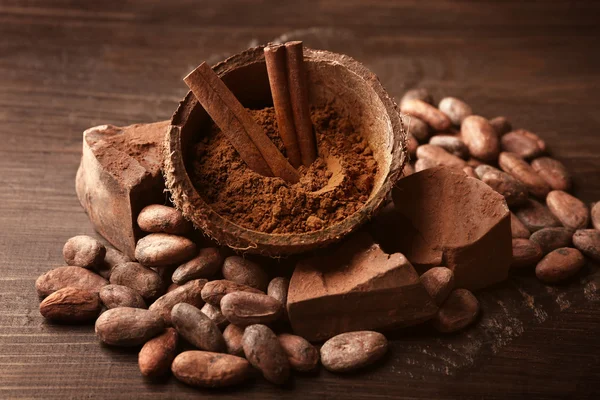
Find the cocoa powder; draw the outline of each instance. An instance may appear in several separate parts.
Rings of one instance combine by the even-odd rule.
[[[221,216],[241,226],[262,232],[283,234],[316,231],[341,221],[363,207],[373,188],[373,179],[377,171],[377,165],[367,141],[357,132],[348,119],[341,116],[331,106],[320,109],[311,109],[311,117],[317,138],[319,156],[311,167],[299,167],[300,181],[295,184],[289,184],[279,178],[262,176],[250,169],[243,161],[224,135],[215,125],[211,126],[206,135],[195,145],[191,171],[192,182],[205,201]],[[269,107],[261,110],[249,110],[254,119],[265,131],[281,152],[285,154],[285,148],[278,133],[274,109]],[[337,179],[341,173],[341,182],[331,190],[315,193]],[[339,168],[328,168],[327,157],[339,160]]]

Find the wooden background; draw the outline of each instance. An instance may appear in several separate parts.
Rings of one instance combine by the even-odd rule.
[[[214,63],[245,48],[277,38],[304,40],[308,46],[348,53],[375,71],[391,94],[399,98],[406,88],[418,85],[430,88],[435,95],[455,95],[468,101],[477,113],[489,117],[506,114],[515,126],[527,128],[543,136],[552,152],[575,174],[575,193],[586,201],[600,200],[600,101],[599,2],[522,1],[472,2],[444,1],[283,1],[33,0],[0,0],[0,289],[0,398],[192,398],[213,395],[220,398],[448,398],[592,398],[600,393],[600,276],[592,265],[567,285],[547,289],[529,275],[513,276],[509,282],[479,295],[485,311],[477,327],[447,338],[424,329],[401,332],[394,338],[387,361],[375,369],[349,376],[336,376],[321,370],[318,376],[297,375],[289,387],[277,388],[259,379],[242,387],[224,392],[195,390],[171,379],[165,383],[149,383],[138,374],[135,351],[125,352],[100,346],[91,328],[47,325],[40,316],[33,282],[38,275],[62,263],[61,248],[67,237],[94,233],[75,196],[74,180],[81,150],[81,131],[90,126],[106,123],[119,125],[168,119],[186,90],[181,78],[204,59]]]

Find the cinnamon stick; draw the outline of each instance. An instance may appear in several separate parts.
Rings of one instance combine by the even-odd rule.
[[[299,40],[285,43],[286,52],[288,81],[288,85],[294,120],[297,139],[301,154],[302,162],[305,166],[310,166],[317,156],[316,142],[310,117],[309,103],[308,98],[308,88],[303,56],[303,43]]]
[[[298,173],[257,124],[249,113],[211,68],[204,62],[183,79],[200,103],[249,167],[258,173],[267,176],[277,176],[291,183],[296,183],[299,179]]]
[[[264,48],[265,59],[273,101],[279,133],[286,149],[288,159],[293,166],[297,168],[302,164],[301,152],[298,143],[294,122],[294,118],[288,85],[286,53],[286,48],[282,45],[270,45]]]

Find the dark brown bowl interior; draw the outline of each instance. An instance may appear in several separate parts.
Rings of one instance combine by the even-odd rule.
[[[175,204],[195,225],[217,241],[238,250],[275,256],[298,253],[324,246],[340,239],[368,220],[381,205],[400,175],[406,156],[404,143],[405,137],[397,108],[374,75],[358,62],[346,56],[323,51],[305,49],[305,58],[309,82],[311,106],[333,104],[339,113],[349,118],[354,126],[368,141],[378,164],[378,170],[371,195],[363,208],[343,221],[318,231],[299,234],[271,234],[250,230],[235,224],[219,215],[204,201],[191,182],[187,170],[191,160],[193,145],[206,130],[210,121],[209,117],[190,92],[173,115],[165,146],[165,176]],[[214,70],[232,91],[243,105],[249,108],[261,108],[272,105],[272,101],[262,47],[258,47],[236,55],[215,66]]]

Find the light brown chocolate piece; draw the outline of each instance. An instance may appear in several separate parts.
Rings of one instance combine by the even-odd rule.
[[[338,247],[326,253],[302,260],[298,263],[290,281],[287,306],[289,318],[294,332],[310,341],[322,340],[343,332],[370,329],[381,329],[418,324],[430,318],[436,312],[437,307],[420,282],[419,277],[412,266],[402,254],[387,254],[365,233],[355,235]]]
[[[507,279],[511,259],[511,227],[510,214],[503,196],[497,193],[483,182],[445,168],[433,168],[415,174],[399,181],[393,192],[394,207],[401,216],[396,222],[395,240],[397,244],[392,250],[402,252],[417,268],[429,268],[443,263],[454,272],[456,286],[473,290],[483,288]]]
[[[160,171],[161,161],[161,145],[170,121],[163,121],[152,124],[138,124],[125,127],[117,127],[110,125],[103,125],[90,128],[83,133],[83,153],[76,179],[76,189],[78,198],[89,217],[95,229],[116,248],[132,258],[137,240],[143,235],[137,224],[137,217],[140,211],[149,204],[162,203],[164,199],[164,181]]]

